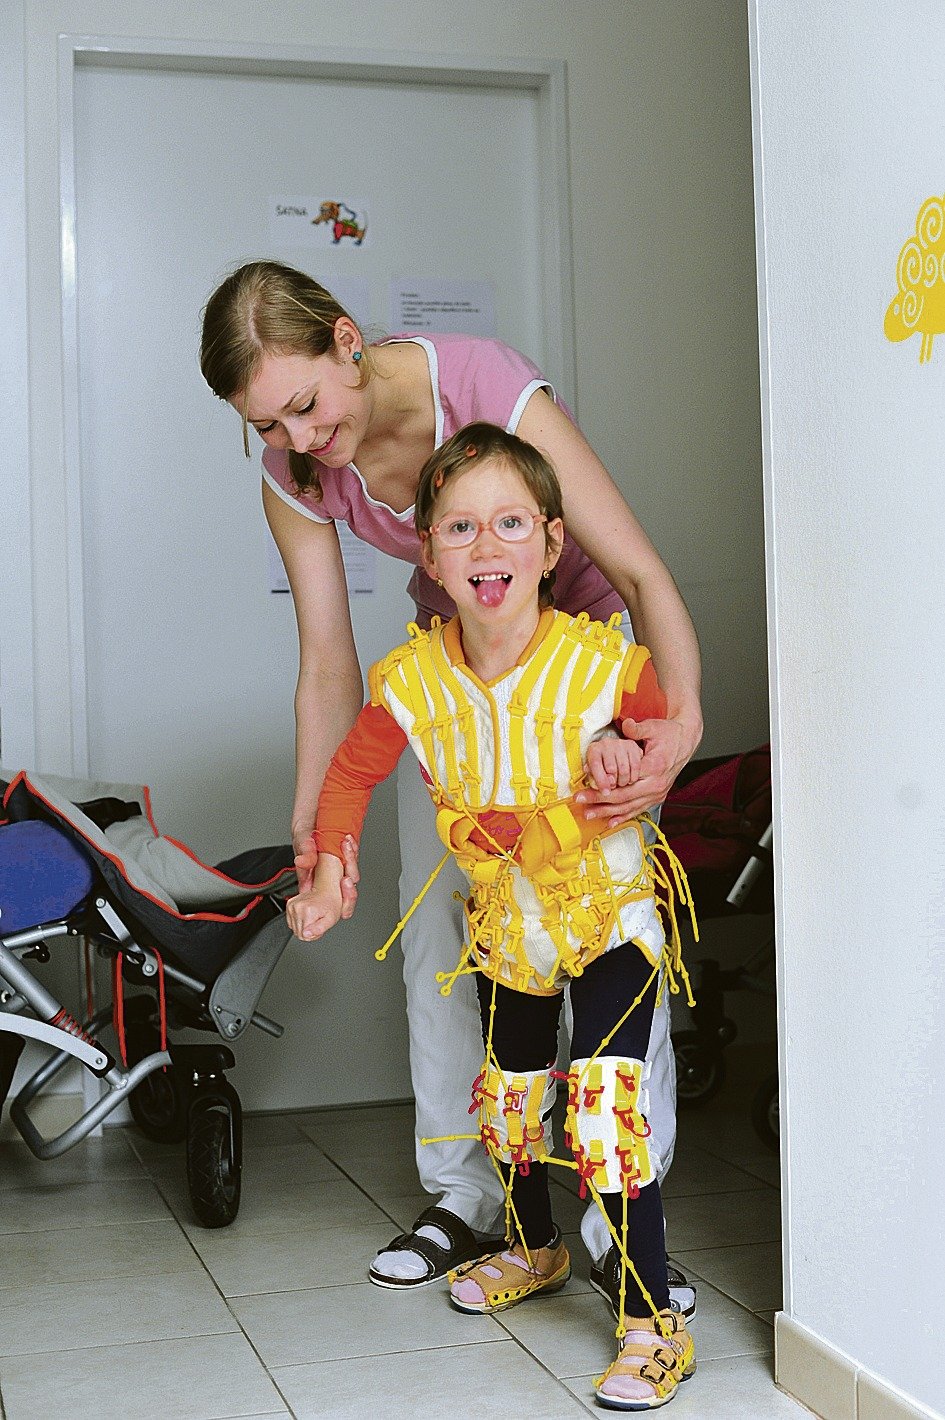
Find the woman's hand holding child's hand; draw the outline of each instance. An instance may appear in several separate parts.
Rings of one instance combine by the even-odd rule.
[[[358,857],[359,845],[352,835],[346,835],[342,842],[342,849],[344,874],[341,880],[342,907],[340,917],[348,920],[353,914],[357,900],[360,877]],[[319,859],[313,831],[306,830],[292,836],[295,853],[294,864],[298,881],[299,897],[312,891],[316,868]]]
[[[330,854],[324,853],[319,856],[311,875],[311,886],[288,901],[286,908],[287,921],[295,936],[302,940],[317,940],[333,927],[343,917],[351,917],[356,899],[356,890],[352,884],[346,901],[344,884],[351,881],[347,876],[348,866]]]
[[[586,759],[586,770],[596,789],[600,791],[607,791],[632,785],[638,777],[639,767],[643,758],[643,749],[634,741],[609,735],[592,742],[588,748]]]
[[[585,806],[585,818],[606,820],[607,828],[616,827],[662,803],[678,774],[698,746],[701,736],[701,721],[696,728],[673,718],[636,721],[626,718],[620,725],[623,741],[601,740],[589,747],[587,762],[595,787],[583,789],[575,795],[576,802]],[[642,745],[643,756],[630,781],[602,789],[592,768],[591,751],[602,745],[621,744],[633,745],[638,754]]]

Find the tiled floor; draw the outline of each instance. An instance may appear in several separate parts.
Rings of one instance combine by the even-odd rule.
[[[206,1231],[191,1220],[180,1150],[150,1144],[131,1130],[115,1129],[47,1165],[33,1160],[22,1143],[0,1144],[0,1381],[6,1420],[202,1420],[266,1415],[426,1420],[468,1416],[480,1420],[559,1420],[594,1411],[591,1380],[612,1357],[613,1333],[609,1311],[590,1285],[577,1231],[583,1205],[560,1183],[555,1184],[556,1214],[572,1245],[576,1272],[566,1291],[486,1319],[451,1310],[440,1284],[403,1296],[364,1281],[365,1261],[424,1205],[413,1169],[411,1111],[402,1106],[258,1117],[247,1120],[243,1199],[239,1218],[228,1230]],[[743,1096],[732,1088],[703,1112],[682,1115],[678,1156],[665,1188],[670,1244],[678,1261],[699,1279],[699,1314],[694,1327],[700,1370],[673,1402],[674,1420],[788,1420],[808,1413],[774,1388],[771,1369],[773,1311],[780,1305],[777,1165],[751,1132]]]

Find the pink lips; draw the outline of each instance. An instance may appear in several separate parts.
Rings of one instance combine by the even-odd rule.
[[[315,456],[319,457],[331,451],[337,436],[339,426],[335,426],[335,428],[327,441],[323,445],[311,448],[309,452]]]

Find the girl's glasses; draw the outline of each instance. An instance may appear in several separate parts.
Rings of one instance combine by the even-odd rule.
[[[496,514],[489,522],[483,522],[470,514],[454,513],[432,525],[429,530],[431,535],[435,535],[444,547],[456,549],[471,545],[485,529],[489,529],[504,543],[521,543],[531,537],[536,525],[547,523],[547,517],[524,509],[514,508]]]

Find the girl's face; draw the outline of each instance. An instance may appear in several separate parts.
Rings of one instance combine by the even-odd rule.
[[[557,562],[563,538],[562,520],[533,524],[531,533],[521,542],[508,542],[499,537],[491,523],[503,515],[518,512],[537,515],[541,511],[520,475],[502,459],[476,459],[470,469],[448,480],[433,509],[433,524],[468,520],[481,526],[473,542],[462,548],[447,547],[435,532],[423,541],[424,563],[430,575],[440,580],[456,604],[462,622],[493,629],[523,628],[528,636],[535,627],[525,628],[525,622],[535,620],[540,579]]]
[[[342,467],[353,461],[368,424],[371,403],[364,388],[359,388],[360,371],[350,356],[362,347],[360,337],[350,322],[338,320],[333,349],[317,358],[304,354],[265,354],[246,394],[248,420],[269,447],[311,454],[330,467]],[[228,401],[241,413],[245,394],[241,392]]]

